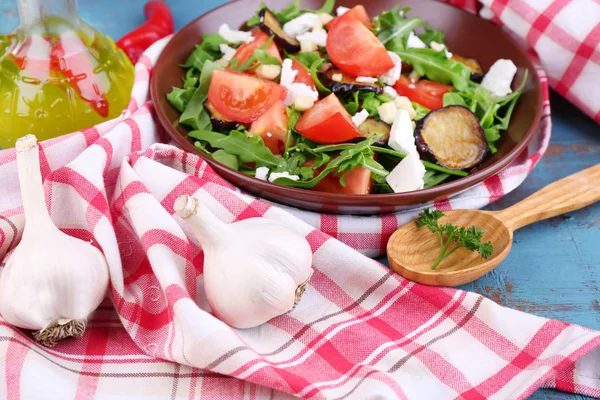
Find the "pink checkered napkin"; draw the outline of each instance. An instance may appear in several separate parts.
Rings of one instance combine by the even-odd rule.
[[[165,40],[151,48],[136,67],[136,81],[130,106],[119,119],[97,127],[42,143],[41,159],[47,199],[54,222],[68,234],[91,241],[107,255],[111,276],[111,297],[95,313],[84,336],[49,349],[34,344],[28,334],[0,321],[1,398],[97,399],[198,398],[287,398],[293,395],[309,398],[523,398],[541,386],[600,397],[600,332],[507,309],[473,293],[420,286],[403,279],[359,253],[380,254],[389,233],[415,213],[370,217],[328,216],[276,207],[243,194],[215,174],[200,158],[167,145],[155,144],[159,139],[147,101],[149,74]],[[314,274],[302,302],[293,312],[252,330],[233,330],[211,316],[203,293],[202,250],[180,221],[171,217],[174,198],[183,193],[194,195],[226,222],[259,216],[280,220],[307,236],[314,253]],[[497,176],[438,207],[480,207],[520,185],[543,153],[549,139],[550,120],[547,106],[542,129],[525,154]],[[0,152],[0,261],[14,246],[24,225],[13,149]]]

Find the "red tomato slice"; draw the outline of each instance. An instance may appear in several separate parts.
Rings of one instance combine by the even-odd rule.
[[[242,44],[237,50],[232,59],[237,59],[237,66],[241,65],[253,56],[254,50],[264,46],[270,38],[267,34],[263,32],[260,29],[256,28],[251,31],[255,39],[251,42]],[[276,44],[272,41],[266,50],[270,54],[282,61],[282,59]],[[248,70],[248,72],[255,73],[255,70]]]
[[[349,18],[342,18],[333,25],[329,32],[326,44],[327,51],[333,63],[344,72],[353,76],[378,76],[388,71],[395,66],[386,49],[379,39],[361,22],[355,19]]]
[[[373,184],[370,171],[362,167],[355,167],[345,174],[345,182],[347,186],[343,187],[340,182],[340,174],[329,174],[313,187],[312,190],[331,193],[346,194],[370,194]],[[311,167],[314,164],[313,159],[304,164]],[[317,169],[315,175],[317,175],[322,171],[323,167]]]
[[[426,80],[420,80],[414,83],[406,76],[403,74],[394,86],[399,95],[408,97],[412,101],[417,103],[431,110],[435,110],[443,107],[443,95],[449,91],[454,89],[453,86]]]
[[[324,99],[318,102],[310,109],[305,112],[298,121],[296,128],[302,135],[315,142],[327,144],[340,143],[345,142],[354,138],[360,136],[360,132],[353,122],[350,115],[336,96],[332,93]]]
[[[358,5],[348,11],[341,16],[335,18],[326,24],[325,27],[330,30],[332,26],[343,17],[344,18],[349,18],[359,20],[369,28],[375,28],[365,8],[361,5]]]
[[[250,126],[249,132],[253,133],[256,136],[260,136],[263,140],[266,146],[270,149],[273,154],[278,155],[283,154],[285,147],[285,143],[287,135],[289,119],[286,111],[286,107],[282,101],[278,101]]]
[[[311,87],[315,91],[317,91],[316,86],[308,69],[302,64],[296,60],[293,60],[292,65],[292,69],[298,71],[298,73],[295,78],[294,83],[302,83],[307,85]]]
[[[210,102],[216,110],[228,119],[243,123],[250,123],[256,120],[268,110],[277,102],[285,99],[287,93],[287,89],[276,83],[238,72],[234,71],[222,71],[218,70],[213,72],[208,94],[208,98]]]

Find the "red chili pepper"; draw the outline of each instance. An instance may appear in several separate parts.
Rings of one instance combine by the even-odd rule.
[[[174,31],[174,23],[172,15],[167,4],[161,1],[155,0],[151,0],[144,6],[144,14],[147,20],[146,22],[117,41],[116,45],[124,51],[134,64],[138,61],[143,52],[155,42],[160,39],[173,33]]]

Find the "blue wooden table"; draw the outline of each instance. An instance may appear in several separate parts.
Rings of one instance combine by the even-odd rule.
[[[525,228],[516,233],[512,252],[499,268],[469,285],[465,285],[463,289],[480,293],[503,305],[545,317],[582,325],[600,331],[600,203],[592,207]],[[501,209],[509,206],[556,180],[600,162],[600,127],[570,104],[557,95],[552,94],[553,132],[550,146],[545,156],[530,177],[516,190],[495,203],[489,209]],[[146,0],[80,0],[81,17],[93,26],[116,39],[143,22],[142,8]],[[181,28],[197,16],[225,2],[224,0],[203,0],[199,1],[167,0],[174,14],[176,29]],[[0,30],[6,33],[18,25],[16,0],[0,0]],[[538,390],[532,399],[584,399],[581,397],[548,390]]]

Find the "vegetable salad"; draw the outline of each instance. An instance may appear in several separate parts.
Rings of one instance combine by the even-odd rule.
[[[523,86],[512,92],[511,83],[518,69],[511,60],[498,60],[485,74],[477,60],[451,53],[444,42],[444,33],[431,27],[421,18],[408,16],[410,10],[397,7],[372,18],[362,5],[349,9],[335,6],[334,1],[327,0],[319,10],[301,9],[297,0],[279,12],[264,5],[247,22],[247,31],[236,30],[223,23],[216,33],[206,34],[182,67],[186,71],[182,87],[174,87],[166,98],[181,114],[179,122],[191,129],[188,135],[198,149],[214,159],[245,174],[286,186],[343,194],[399,193],[427,188],[467,175],[496,150],[495,143],[506,128]]]

